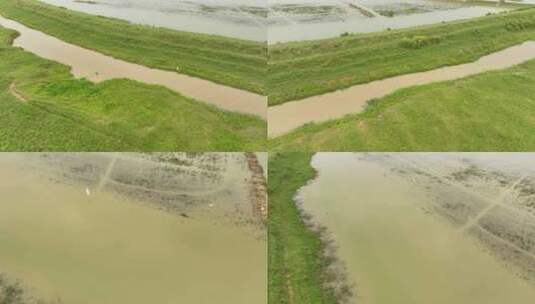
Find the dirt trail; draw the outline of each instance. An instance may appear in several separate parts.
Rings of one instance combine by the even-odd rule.
[[[226,86],[209,81],[180,74],[174,72],[155,69],[117,59],[94,51],[70,44],[41,32],[29,28],[15,21],[0,17],[0,26],[18,31],[20,35],[13,44],[46,59],[53,60],[71,67],[71,73],[78,78],[86,78],[94,82],[100,82],[112,79],[125,78],[149,84],[164,86],[181,94],[213,105],[226,110],[255,115],[265,119],[267,115],[267,97],[246,91]]]
[[[475,62],[441,68],[424,72],[403,75],[354,86],[347,89],[299,100],[268,108],[268,133],[269,137],[279,136],[307,123],[327,121],[363,111],[368,101],[386,96],[400,89],[408,87],[458,79],[490,71],[508,68],[535,58],[535,41],[529,41],[480,58]]]
[[[27,102],[27,100],[23,95],[18,92],[16,88],[16,84],[14,82],[10,84],[9,88],[9,92],[19,100],[23,102]]]

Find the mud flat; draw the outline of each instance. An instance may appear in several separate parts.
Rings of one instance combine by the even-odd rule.
[[[335,37],[345,33],[369,33],[393,29],[400,29],[414,26],[418,26],[478,17],[505,10],[503,8],[486,6],[480,6],[469,3],[450,3],[442,1],[411,0],[407,1],[389,0],[357,0],[347,1],[325,0],[316,1],[298,0],[275,0],[270,3],[270,26],[268,40],[270,44],[297,41],[323,39]]]
[[[154,69],[120,60],[63,41],[27,27],[15,21],[0,17],[0,26],[18,31],[21,35],[15,39],[14,46],[20,47],[41,57],[59,62],[70,67],[73,75],[78,78],[86,78],[94,82],[100,82],[112,79],[126,78],[150,84],[161,85],[182,94],[216,106],[223,109],[257,116],[266,119],[267,98],[253,93],[173,72]]]
[[[248,184],[244,181],[250,174],[243,154],[42,154],[4,154],[0,159],[2,167],[0,189],[3,199],[0,205],[0,268],[11,280],[19,279],[32,296],[46,300],[61,299],[62,303],[162,303],[170,301],[183,303],[266,303],[266,281],[267,245],[260,226],[253,225],[251,205],[248,199]]]
[[[533,165],[534,155],[525,155],[515,162],[517,155],[429,154],[377,154],[319,153],[313,158],[312,165],[318,172],[318,177],[300,190],[298,196],[302,209],[328,229],[337,247],[338,256],[345,264],[351,280],[355,283],[355,302],[362,303],[484,303],[530,303],[535,295],[535,283],[529,279],[535,268],[533,262],[534,220],[529,200],[518,195],[532,195],[525,183],[535,175]],[[517,172],[500,165],[494,165],[496,159],[503,159],[502,164],[516,163]],[[485,237],[471,231],[476,228],[484,233]]]
[[[530,41],[508,48],[480,58],[477,62],[445,67],[429,71],[398,76],[351,87],[347,89],[299,100],[268,108],[268,137],[277,137],[307,123],[328,121],[353,113],[358,113],[364,110],[368,101],[386,96],[397,90],[407,87],[457,79],[490,71],[503,69],[514,66],[535,58],[535,41]]]

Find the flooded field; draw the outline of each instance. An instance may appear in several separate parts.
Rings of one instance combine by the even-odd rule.
[[[480,5],[458,1],[420,0],[295,0],[271,0],[269,10],[269,27],[268,41],[271,43],[329,38],[338,36],[347,33],[367,33],[436,23],[483,16],[489,13],[497,13],[505,9],[488,5]]]
[[[0,248],[0,273],[13,280],[20,280],[26,291],[33,297],[46,300],[59,300],[64,303],[267,303],[267,246],[264,220],[254,210],[257,203],[250,192],[256,178],[247,165],[247,157],[243,154],[193,154],[167,153],[163,154],[5,154],[0,157]]]
[[[400,89],[412,86],[429,84],[436,82],[453,80],[494,70],[504,69],[535,59],[535,41],[529,41],[483,57],[475,62],[441,68],[429,71],[403,75],[354,86],[349,88],[321,95],[311,97],[268,108],[268,136],[273,137],[281,135],[310,122],[322,122],[342,117],[348,114],[362,112],[365,108],[368,101],[384,97]]]
[[[14,46],[20,47],[41,57],[59,62],[70,67],[72,73],[75,77],[82,78],[97,82],[120,78],[126,78],[150,84],[161,85],[184,95],[209,103],[226,110],[255,115],[264,118],[266,117],[267,98],[257,94],[174,72],[154,69],[121,60],[65,42],[53,37],[27,27],[15,21],[0,17],[0,26],[18,31],[20,35],[14,42]]]
[[[95,0],[91,1],[71,0],[39,0],[46,3],[92,14],[122,19],[135,23],[166,27],[172,29],[209,34],[213,34],[255,41],[267,41],[267,35],[265,24],[267,15],[266,10],[266,1],[258,0],[141,0]]]
[[[378,154],[318,153],[313,159],[312,165],[318,172],[318,177],[300,190],[298,198],[304,211],[312,216],[311,222],[328,228],[324,238],[333,240],[336,254],[344,265],[350,281],[354,284],[355,299],[359,303],[461,303],[531,303],[535,294],[535,154]]]

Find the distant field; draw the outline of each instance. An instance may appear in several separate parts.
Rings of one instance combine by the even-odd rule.
[[[332,261],[328,261],[322,254],[325,245],[317,234],[310,230],[306,225],[293,199],[298,189],[314,178],[315,172],[310,163],[313,153],[274,153],[269,160],[269,179],[268,192],[270,213],[268,221],[269,244],[268,279],[268,303],[273,304],[291,304],[295,303],[326,304],[339,304],[337,296],[334,290],[325,286],[334,278],[328,274],[327,269]]]
[[[0,150],[5,151],[210,151],[260,151],[265,149],[266,123],[259,118],[223,111],[201,102],[189,99],[165,88],[122,79],[95,84],[85,80],[77,80],[72,77],[68,67],[41,58],[10,45],[17,33],[0,27],[0,114]]]
[[[530,8],[468,20],[402,30],[395,30],[378,33],[355,35],[325,40],[279,44],[269,46],[268,58],[269,70],[267,84],[269,92],[269,102],[271,106],[360,84],[397,75],[429,70],[448,65],[453,65],[473,61],[482,56],[528,40],[535,39],[535,8]]]
[[[1,0],[0,5],[0,15],[20,22],[26,25],[70,43],[76,44],[118,58],[150,67],[174,71],[220,83],[226,85],[265,95],[265,78],[267,46],[262,43],[210,35],[190,33],[142,25],[136,25],[120,20],[86,14],[57,7],[33,0]]]
[[[270,140],[270,149],[276,151],[464,151],[534,151],[535,144],[535,61],[530,61],[516,67],[500,71],[491,72],[457,80],[416,87],[400,90],[386,97],[372,102],[364,112],[324,123],[306,125],[286,135]]]

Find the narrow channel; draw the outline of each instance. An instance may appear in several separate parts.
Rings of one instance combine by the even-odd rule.
[[[25,50],[47,59],[56,61],[71,67],[71,73],[78,78],[85,78],[94,82],[100,82],[112,79],[125,78],[149,84],[164,86],[183,95],[208,103],[225,110],[254,115],[266,119],[267,113],[267,97],[246,91],[226,86],[202,79],[192,77],[174,72],[155,69],[117,59],[106,55],[65,42],[36,30],[31,29],[20,23],[0,16],[0,26],[18,31],[20,35],[14,42],[14,46],[20,47]]]
[[[305,124],[322,122],[342,117],[348,114],[355,114],[363,111],[368,101],[384,97],[400,89],[408,87],[458,79],[490,71],[504,69],[514,66],[535,58],[535,41],[529,41],[482,57],[475,62],[445,67],[433,70],[393,77],[355,86],[334,92],[285,103],[281,105],[268,108],[268,134],[270,138],[282,135]]]

